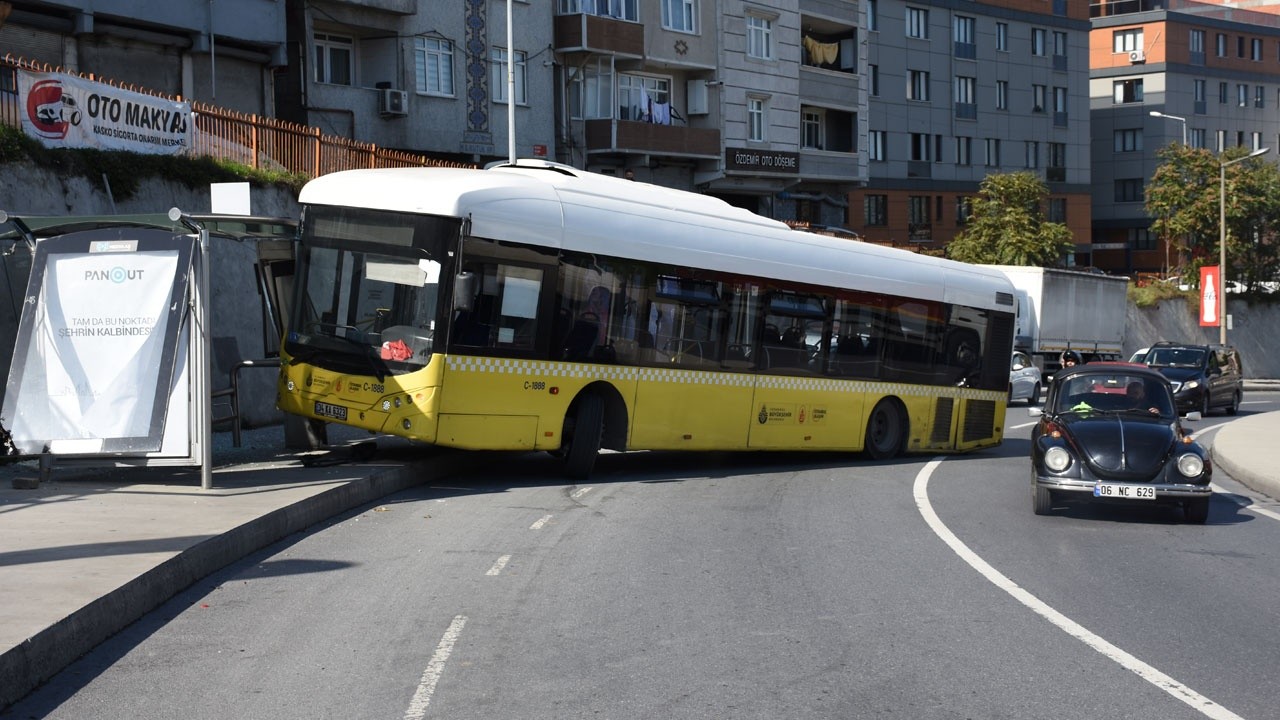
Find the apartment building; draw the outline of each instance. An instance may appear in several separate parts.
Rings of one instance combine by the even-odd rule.
[[[1030,170],[1045,180],[1051,194],[1044,211],[1048,219],[1068,225],[1079,249],[1067,262],[1089,264],[1090,221],[1090,123],[1088,85],[1089,18],[1086,3],[1063,0],[1036,3],[1014,0],[865,0],[868,47],[869,132],[865,148],[869,166],[867,186],[851,193],[851,228],[872,241],[939,251],[965,227],[971,200],[988,174]]]
[[[1159,165],[1158,148],[1177,141],[1218,153],[1235,146],[1280,149],[1280,2],[1227,2],[1211,0],[1126,0],[1094,3],[1090,47],[1090,90],[1094,132],[1092,155],[1094,185],[1092,257],[1095,265],[1116,272],[1166,272],[1180,264],[1178,245],[1171,239],[1154,236],[1145,208],[1145,186]]]
[[[273,70],[285,64],[285,3],[260,0],[60,0],[56,2],[0,1],[0,52],[157,91],[215,104],[245,113],[269,115],[273,113]]]

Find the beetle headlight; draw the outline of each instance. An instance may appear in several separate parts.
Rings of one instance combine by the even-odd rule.
[[[1070,455],[1064,447],[1057,446],[1049,448],[1045,453],[1044,458],[1044,463],[1047,468],[1054,472],[1060,472],[1065,469],[1070,465],[1071,459]]]
[[[1201,475],[1204,469],[1204,460],[1196,454],[1188,453],[1180,456],[1177,461],[1177,466],[1180,473],[1187,477],[1197,477]]]

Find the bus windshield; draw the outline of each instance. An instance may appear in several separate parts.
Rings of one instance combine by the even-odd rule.
[[[303,217],[299,252],[305,257],[286,349],[294,358],[336,370],[381,376],[410,372],[427,364],[434,351],[443,291],[452,272],[453,252],[460,234],[460,220],[341,208],[309,207]]]

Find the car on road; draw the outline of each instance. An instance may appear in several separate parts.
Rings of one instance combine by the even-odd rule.
[[[1011,356],[1009,395],[1009,401],[1026,400],[1029,405],[1035,405],[1039,403],[1041,392],[1041,373],[1026,353],[1014,351]]]
[[[1179,412],[1197,410],[1205,417],[1215,408],[1221,408],[1229,415],[1237,414],[1243,395],[1243,372],[1239,352],[1231,346],[1187,344],[1172,342],[1160,342],[1152,345],[1142,362],[1161,372],[1170,381]]]
[[[1180,506],[1188,522],[1205,523],[1212,491],[1210,485],[1212,467],[1207,452],[1185,431],[1176,411],[1171,384],[1157,371],[1139,364],[1114,362],[1081,365],[1058,372],[1042,408],[1031,408],[1029,413],[1040,418],[1032,432],[1031,455],[1032,510],[1038,515],[1050,514],[1058,503],[1067,499]],[[1198,411],[1187,414],[1187,421],[1200,420]]]

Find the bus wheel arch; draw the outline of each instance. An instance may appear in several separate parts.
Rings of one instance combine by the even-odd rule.
[[[626,449],[627,415],[625,403],[616,390],[609,383],[596,382],[581,391],[571,404],[565,416],[560,455],[565,459],[565,472],[570,478],[580,479],[588,477],[593,469],[600,448]]]
[[[863,451],[874,460],[890,459],[901,454],[906,445],[909,432],[909,419],[907,409],[900,399],[894,396],[887,396],[878,400],[867,420]]]

